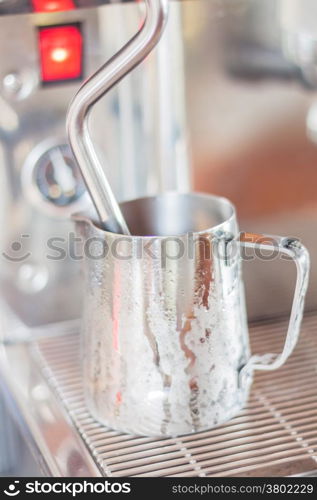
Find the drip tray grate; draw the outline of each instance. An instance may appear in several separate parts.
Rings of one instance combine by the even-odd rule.
[[[236,418],[216,429],[178,438],[157,439],[127,435],[109,430],[94,420],[85,406],[80,373],[79,352],[79,334],[73,334],[60,337],[40,339],[35,345],[44,374],[62,401],[103,475],[116,477],[133,476],[211,477],[216,476],[277,476],[317,474],[317,315],[308,315],[304,320],[301,337],[297,348],[284,367],[275,372],[264,372],[256,374],[252,392],[247,406]],[[252,353],[279,352],[283,344],[287,326],[285,321],[256,324],[250,328]]]

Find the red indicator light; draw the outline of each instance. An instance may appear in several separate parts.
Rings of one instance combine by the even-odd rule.
[[[82,75],[82,44],[83,46],[82,36],[79,25],[68,25],[66,26],[56,26],[40,28],[39,33],[39,43],[42,81],[45,83],[79,79]]]
[[[72,10],[76,8],[76,6],[73,0],[32,0],[33,8],[34,12],[52,12],[65,11]]]

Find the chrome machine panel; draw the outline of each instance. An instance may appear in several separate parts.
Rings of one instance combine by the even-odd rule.
[[[83,43],[82,79],[88,76],[119,49],[135,32],[142,17],[142,5],[132,2],[117,4],[51,13],[33,13],[0,17],[0,147],[2,196],[1,201],[1,224],[4,229],[0,239],[3,252],[0,265],[2,289],[5,305],[19,320],[22,332],[24,324],[29,327],[73,319],[80,315],[81,293],[79,282],[79,264],[67,256],[73,228],[69,215],[88,205],[83,186],[66,145],[65,119],[68,106],[81,81],[43,82],[40,65],[39,29],[62,26],[79,26]],[[172,4],[169,26],[157,50],[130,76],[115,89],[94,109],[91,124],[93,138],[114,190],[120,201],[169,189],[188,189],[189,179],[185,118],[183,59],[180,14],[180,3]],[[8,332],[13,330],[12,315],[6,313]],[[58,48],[53,57],[63,58],[63,49]],[[64,250],[52,250],[52,245]]]

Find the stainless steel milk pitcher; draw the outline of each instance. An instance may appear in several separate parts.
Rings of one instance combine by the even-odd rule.
[[[291,353],[298,339],[308,278],[309,258],[306,250],[297,240],[278,237],[268,237],[245,233],[240,236],[234,206],[226,199],[204,194],[192,193],[188,194],[168,193],[159,196],[139,199],[121,204],[121,208],[132,235],[124,236],[101,229],[89,216],[75,215],[77,229],[84,243],[85,301],[83,315],[83,364],[85,392],[88,406],[97,420],[116,430],[135,434],[157,436],[173,436],[204,430],[223,423],[238,413],[247,400],[254,370],[272,370],[280,367]],[[282,354],[250,355],[243,283],[241,273],[241,246],[273,250],[294,259],[297,267],[297,279],[289,326]]]

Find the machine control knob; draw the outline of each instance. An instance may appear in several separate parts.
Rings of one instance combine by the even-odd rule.
[[[86,197],[86,192],[85,185],[78,167],[73,156],[69,146],[63,143],[53,143],[47,144],[43,143],[35,148],[28,157],[22,172],[22,183],[27,196],[31,202],[44,211],[49,211],[51,215],[69,216],[69,213],[81,208],[82,203]]]

